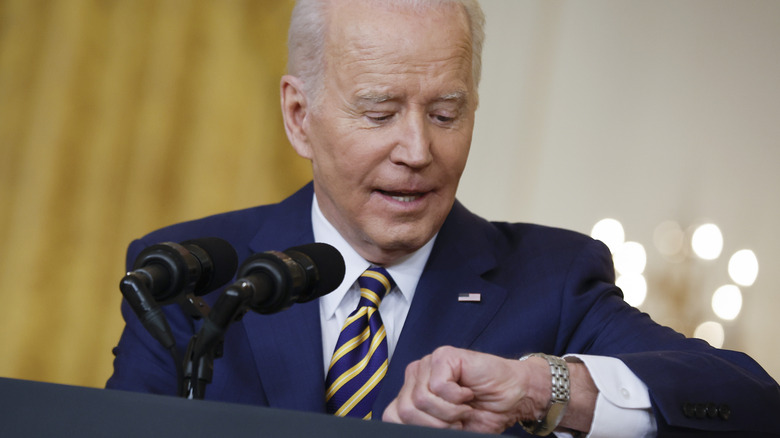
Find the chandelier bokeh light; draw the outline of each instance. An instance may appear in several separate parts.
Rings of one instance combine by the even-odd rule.
[[[642,306],[649,294],[653,294],[644,275],[644,271],[648,261],[648,255],[644,245],[635,241],[626,241],[626,229],[618,219],[606,218],[597,222],[592,229],[590,236],[605,243],[612,253],[615,270],[619,274],[615,283],[623,290],[625,302],[635,307]],[[693,257],[705,263],[719,259],[724,249],[724,238],[720,227],[713,223],[703,223],[687,233],[676,221],[664,221],[655,228],[653,236],[653,243],[659,254],[669,263],[679,263],[685,260],[691,261]],[[739,317],[743,302],[743,294],[740,287],[749,287],[755,283],[758,273],[758,260],[756,255],[751,249],[742,249],[732,254],[728,262],[728,276],[734,284],[723,284],[712,293],[710,303],[713,315],[721,321],[733,321]],[[693,336],[704,340],[716,347],[722,347],[726,337],[726,330],[720,321],[707,320],[700,323],[693,332]],[[693,291],[687,289],[686,293],[691,294]]]

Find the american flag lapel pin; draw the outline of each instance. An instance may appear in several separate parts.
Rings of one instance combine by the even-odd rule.
[[[481,300],[481,293],[472,293],[474,292],[468,293],[469,292],[465,293],[459,293],[458,297],[458,301],[461,302],[480,302]]]

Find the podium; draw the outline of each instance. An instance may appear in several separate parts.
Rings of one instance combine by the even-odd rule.
[[[250,437],[255,438],[296,437],[355,437],[378,438],[392,437],[415,438],[471,438],[496,436],[344,418],[337,418],[329,415],[210,401],[195,400],[114,390],[89,388],[13,379],[0,378],[0,437],[51,437],[66,436],[89,437]]]

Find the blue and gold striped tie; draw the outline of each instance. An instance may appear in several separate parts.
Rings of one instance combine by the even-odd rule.
[[[381,381],[386,374],[388,362],[388,352],[386,334],[378,309],[381,300],[393,287],[392,280],[386,270],[380,267],[373,267],[366,270],[358,280],[361,291],[361,297],[356,310],[349,315],[341,331],[331,362],[326,380],[326,400],[328,412],[336,415],[371,419],[372,409]]]

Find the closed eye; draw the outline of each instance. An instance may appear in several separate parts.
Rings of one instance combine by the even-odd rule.
[[[366,116],[369,120],[375,123],[382,123],[390,121],[393,118],[394,114],[392,113],[367,113]]]
[[[457,119],[457,115],[452,115],[448,112],[443,113],[431,113],[429,116],[433,123],[444,126],[450,126],[454,124]]]

